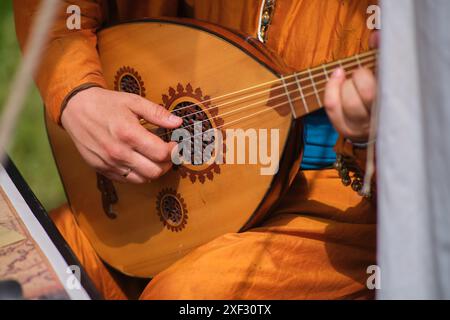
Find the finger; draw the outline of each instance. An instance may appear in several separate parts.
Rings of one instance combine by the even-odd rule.
[[[179,127],[182,123],[182,119],[179,117],[171,113],[163,107],[159,105],[140,97],[137,97],[134,104],[130,105],[131,110],[136,114],[140,116],[149,122],[161,127],[168,128],[175,128]]]
[[[124,157],[124,151],[116,150],[118,149],[117,140],[128,150],[132,149],[137,151],[151,160],[158,162],[166,162],[170,160],[170,152],[173,147],[156,135],[152,133],[141,125],[138,119],[134,118],[123,122],[120,128],[114,131],[115,140],[102,143],[102,146],[114,161],[116,157],[123,162],[128,161]]]
[[[110,164],[103,160],[100,156],[95,153],[90,151],[85,147],[80,145],[79,148],[80,153],[88,164],[94,168],[98,172],[115,181],[124,183],[129,182],[138,184],[147,182],[148,180],[144,177],[138,174],[130,171],[126,178],[123,174],[129,171],[127,166],[121,166],[121,167]]]
[[[377,90],[377,85],[375,77],[373,73],[369,69],[365,68],[357,69],[353,74],[352,81],[364,105],[370,114],[370,109],[373,102],[375,98]]]
[[[369,110],[365,106],[359,94],[353,81],[351,80],[346,80],[342,86],[341,97],[342,109],[346,122],[345,124],[352,129],[356,129],[360,124],[369,119]]]
[[[171,151],[173,148],[173,143],[167,143],[157,136],[150,132],[142,126],[138,124],[128,133],[126,137],[122,137],[123,142],[132,147],[136,151],[146,157],[146,158],[155,162],[170,162],[170,157]]]
[[[116,173],[123,174],[128,167],[132,167],[132,163],[130,160],[132,152],[133,154],[133,149],[127,144],[112,140],[112,141],[102,143],[102,148],[99,148],[100,151],[99,156],[100,157],[112,168],[115,168]]]
[[[342,111],[341,94],[342,86],[345,80],[345,71],[341,68],[339,68],[334,71],[329,80],[326,86],[324,101],[325,109],[330,120],[333,124],[337,131],[344,134],[343,130],[345,126],[344,116]]]
[[[325,91],[325,107],[331,111],[340,107],[340,96],[341,87],[345,80],[345,72],[343,68],[337,68],[332,74],[326,86]]]
[[[172,162],[156,163],[151,161],[139,153],[138,152],[134,152],[131,160],[133,164],[133,171],[143,177],[147,180],[155,180],[169,171],[172,166]]]
[[[132,149],[129,145],[115,143],[106,148],[106,154],[104,157],[104,161],[108,167],[107,171],[111,173],[125,177],[127,181],[135,183],[142,183],[150,179],[155,179],[168,171],[172,164],[167,160],[168,156],[164,155],[164,162],[156,163],[150,160],[146,157]],[[162,142],[162,148],[168,149],[169,144]],[[166,152],[170,157],[170,150]]]
[[[90,166],[95,170],[99,172],[102,171],[106,171],[111,169],[111,166],[104,161],[101,157],[94,152],[93,152],[82,145],[77,144],[77,147],[79,152],[83,158],[87,163]]]
[[[125,174],[131,169],[140,176],[132,180],[155,179],[166,173],[171,167],[170,156],[174,143],[166,143],[152,134],[148,132],[142,126],[137,126],[136,130],[138,138],[136,138],[138,143],[142,139],[144,144],[137,148],[133,148],[129,145],[124,143],[122,144],[115,143],[108,144],[105,148],[106,154],[104,160],[109,167],[110,172],[121,175]],[[140,148],[147,154],[141,154]],[[142,130],[141,134],[138,133]]]
[[[98,172],[106,176],[115,181],[124,183],[129,182],[139,184],[147,182],[147,179],[143,176],[137,173],[131,172],[124,178],[124,174],[128,172],[129,166],[116,166],[112,164],[109,164],[96,154],[87,150],[87,149],[81,146],[80,151],[86,161],[91,166]]]

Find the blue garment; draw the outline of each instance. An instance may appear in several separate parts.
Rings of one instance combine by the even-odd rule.
[[[332,125],[324,109],[321,109],[307,116],[303,119],[304,127],[304,152],[301,167],[302,170],[316,170],[329,167],[336,161],[336,155],[333,149],[338,138],[338,134]]]

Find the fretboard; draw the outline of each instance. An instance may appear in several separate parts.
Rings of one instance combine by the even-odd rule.
[[[282,85],[277,88],[275,95],[281,96],[283,101],[290,107],[293,117],[298,118],[303,116],[323,107],[324,93],[327,82],[335,70],[340,67],[344,69],[347,77],[351,77],[358,68],[365,67],[375,71],[376,66],[377,50],[373,50],[327,64],[325,64],[280,78]]]

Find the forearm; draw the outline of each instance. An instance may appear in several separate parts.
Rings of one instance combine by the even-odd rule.
[[[96,48],[97,42],[96,32],[103,20],[103,16],[100,1],[66,1],[60,7],[49,37],[36,77],[36,82],[49,115],[56,123],[60,123],[61,112],[70,97],[79,90],[94,86],[107,87],[103,77],[100,63]],[[40,4],[38,0],[27,1],[27,7],[21,0],[14,0],[16,31],[21,49],[25,50],[30,28]],[[69,30],[66,25],[66,20],[69,16],[65,11],[70,4],[77,4],[81,10],[81,30]]]

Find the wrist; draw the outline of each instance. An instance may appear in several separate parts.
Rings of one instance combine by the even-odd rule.
[[[91,95],[94,91],[103,90],[102,86],[98,84],[94,83],[87,83],[79,86],[74,89],[66,96],[61,105],[61,109],[60,113],[59,122],[62,126],[62,120],[65,113],[64,111],[70,106],[72,105],[76,105],[83,101],[85,99],[85,95]]]
[[[371,140],[367,139],[363,140],[354,140],[349,138],[345,138],[346,142],[347,142],[355,148],[360,149],[365,149],[371,145],[375,143],[376,143],[376,139]]]

